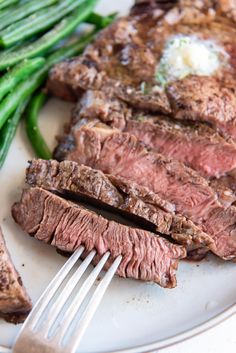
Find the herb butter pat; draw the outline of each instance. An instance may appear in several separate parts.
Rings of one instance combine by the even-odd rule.
[[[157,68],[156,78],[159,83],[163,85],[167,84],[167,83],[178,79],[182,79],[190,74],[202,76],[212,76],[221,66],[221,65],[226,63],[228,58],[227,53],[222,48],[212,41],[199,39],[195,36],[184,36],[180,35],[172,38],[168,41],[164,50],[163,55]]]

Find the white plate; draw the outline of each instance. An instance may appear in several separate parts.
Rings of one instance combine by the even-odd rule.
[[[115,278],[108,290],[101,305],[92,321],[80,346],[80,352],[108,352],[122,350],[129,350],[133,352],[139,352],[150,351],[187,338],[205,330],[223,320],[235,312],[236,292],[236,264],[222,262],[213,256],[200,264],[181,262],[177,276],[178,280],[178,288],[170,290],[165,290],[156,285]],[[14,261],[33,300],[37,299],[52,278],[65,261],[54,249],[35,240],[24,234],[14,223],[11,217],[10,208],[14,201],[18,200],[24,183],[24,170],[27,164],[27,160],[34,156],[26,138],[23,123],[15,139],[4,167],[0,173],[1,194],[0,199],[0,219],[6,240]],[[52,149],[55,145],[55,136],[61,129],[70,112],[71,105],[57,100],[52,99],[42,111],[40,122],[43,131]],[[8,324],[1,320],[0,325],[0,345],[11,346],[20,327]],[[114,10],[127,11],[133,1],[121,0],[117,1],[102,0],[99,6],[99,10],[107,13]]]

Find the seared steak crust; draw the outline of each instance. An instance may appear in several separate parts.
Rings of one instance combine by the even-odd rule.
[[[139,229],[133,228],[110,221],[78,205],[63,199],[49,192],[39,188],[32,188],[23,192],[21,201],[15,204],[12,209],[13,218],[29,235],[33,236],[37,239],[51,244],[62,251],[73,252],[82,244],[85,248],[87,253],[94,249],[97,251],[95,263],[109,250],[110,256],[106,267],[107,269],[117,256],[122,255],[122,261],[116,273],[122,277],[128,277],[148,281],[153,281],[164,287],[170,288],[175,287],[176,283],[175,273],[180,259],[185,257],[186,253],[183,247],[169,243],[168,241],[152,233]]]
[[[23,286],[22,281],[12,262],[10,255],[8,251],[0,228],[0,317],[4,318],[6,321],[11,322],[16,324],[23,322],[29,313],[32,307],[31,301]]]
[[[64,148],[67,144],[67,136],[64,137],[64,141],[59,146],[56,151],[56,157],[61,160],[66,159],[75,161],[81,164],[87,165],[93,168],[102,170],[104,173],[111,174],[129,179],[152,190],[166,200],[174,204],[177,212],[191,219],[193,222],[202,227],[202,230],[211,236],[215,243],[211,250],[218,255],[227,260],[235,259],[236,255],[236,243],[233,235],[236,224],[236,209],[230,206],[226,211],[218,200],[217,195],[209,185],[208,181],[200,176],[191,169],[186,167],[181,163],[167,158],[162,155],[147,149],[145,145],[141,143],[132,135],[113,130],[107,126],[96,122],[80,127],[73,126],[70,137],[73,136],[73,141],[69,149]],[[221,243],[219,239],[223,239]]]
[[[212,243],[212,239],[192,222],[184,217],[176,214],[174,205],[161,199],[158,195],[152,192],[148,189],[126,179],[110,175],[106,175],[100,171],[92,169],[86,166],[79,165],[75,162],[69,161],[64,161],[60,163],[56,161],[32,160],[26,172],[26,182],[31,186],[36,186],[40,187],[63,194],[71,196],[76,199],[80,200],[84,198],[100,202],[104,205],[108,205],[123,212],[130,217],[136,216],[147,223],[147,227],[152,224],[157,232],[170,236],[180,244],[185,245],[190,250],[201,247],[209,247]]]
[[[167,89],[168,94],[175,119],[181,119],[208,122],[225,135],[227,136],[231,136],[236,140],[236,90],[232,87],[226,87],[214,77],[209,78],[209,77],[190,76],[180,81],[177,81],[171,84]]]
[[[228,17],[231,20],[236,22],[236,3],[232,0],[200,0],[196,1],[188,0],[145,0],[136,0],[134,6],[130,12],[134,15],[141,15],[145,13],[153,13],[154,11],[161,10],[165,13],[167,9],[172,11],[167,12],[166,19],[168,22],[174,24],[179,22],[180,20],[185,23],[194,24],[211,22],[215,17],[216,15]]]

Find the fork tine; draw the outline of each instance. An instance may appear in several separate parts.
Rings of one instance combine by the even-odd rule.
[[[104,277],[96,289],[88,303],[86,308],[82,315],[82,316],[75,328],[67,346],[65,348],[64,353],[75,353],[80,342],[84,334],[86,329],[90,322],[102,299],[114,275],[122,260],[122,256],[120,254],[116,259],[109,269],[106,273]],[[68,318],[71,319],[71,317]]]
[[[83,261],[67,283],[62,291],[56,300],[51,307],[48,313],[43,326],[40,330],[40,334],[42,335],[46,335],[47,336],[49,332],[67,301],[77,284],[80,279],[93,259],[96,253],[96,251],[94,250],[90,252],[90,254]]]
[[[51,300],[59,287],[62,283],[72,268],[79,258],[83,252],[85,247],[81,246],[73,254],[67,261],[60,270],[54,278],[43,294],[41,296],[38,301],[35,305],[35,307],[33,311],[33,315],[30,315],[27,320],[26,320],[22,329],[23,330],[25,325],[26,326],[31,326],[32,331]]]
[[[56,336],[56,340],[58,339],[61,344],[62,342],[64,337],[67,332],[83,301],[89,291],[94,283],[97,277],[101,271],[110,255],[110,253],[108,252],[104,254],[102,258],[99,262],[85,281],[78,292],[70,305],[63,321],[63,325],[58,331]]]

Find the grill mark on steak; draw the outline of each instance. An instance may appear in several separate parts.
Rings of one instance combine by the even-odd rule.
[[[75,143],[74,149],[65,154],[65,150],[61,151],[60,144],[56,150],[55,156],[60,160],[66,159],[75,161],[81,164],[87,165],[93,168],[102,170],[105,174],[111,174],[129,179],[152,190],[168,201],[175,204],[177,212],[189,218],[213,238],[215,243],[212,249],[213,252],[226,260],[234,259],[236,254],[236,243],[232,235],[235,224],[236,218],[235,208],[231,207],[225,210],[217,199],[217,195],[209,185],[208,181],[201,177],[191,169],[186,167],[181,163],[167,158],[160,154],[148,149],[133,136],[126,133],[121,133],[95,121],[93,127],[91,121],[88,126],[84,126],[77,128],[74,125],[70,133],[74,135]],[[218,226],[223,224],[224,228],[218,231]],[[230,222],[227,216],[230,212],[231,218]],[[221,244],[219,239],[223,239]]]
[[[212,243],[212,239],[192,222],[184,217],[176,214],[174,205],[162,199],[148,189],[126,179],[110,175],[106,175],[100,171],[83,166],[71,161],[64,161],[60,163],[56,161],[32,160],[26,172],[26,182],[31,186],[38,186],[76,199],[83,200],[89,198],[89,201],[98,201],[105,205],[113,206],[113,210],[119,210],[129,217],[136,216],[143,221],[142,223],[148,227],[150,223],[157,232],[170,236],[180,244],[185,245],[190,250],[201,247],[209,247]]]
[[[30,311],[32,307],[31,301],[22,283],[22,281],[12,262],[10,255],[6,247],[2,232],[0,227],[0,317],[4,318],[6,321],[17,324],[18,323],[22,323],[26,318]]]
[[[175,273],[178,265],[178,261],[186,256],[186,252],[183,247],[173,244],[162,238],[152,233],[139,229],[133,228],[117,223],[113,221],[109,221],[93,212],[84,208],[77,204],[65,200],[45,190],[36,187],[24,191],[20,202],[13,204],[12,213],[14,219],[21,227],[25,231],[37,239],[46,242],[63,251],[69,252],[73,252],[82,244],[85,248],[87,253],[93,249],[97,251],[96,263],[102,256],[105,252],[109,251],[111,255],[106,267],[107,269],[118,255],[122,255],[123,259],[118,269],[117,274],[122,277],[126,277],[155,282],[166,288],[171,288],[176,286],[176,280]],[[32,208],[36,203],[39,207],[38,212],[43,215],[39,225],[34,217],[34,210],[32,213]],[[58,218],[58,210],[62,214]],[[32,229],[37,230],[32,233]]]

